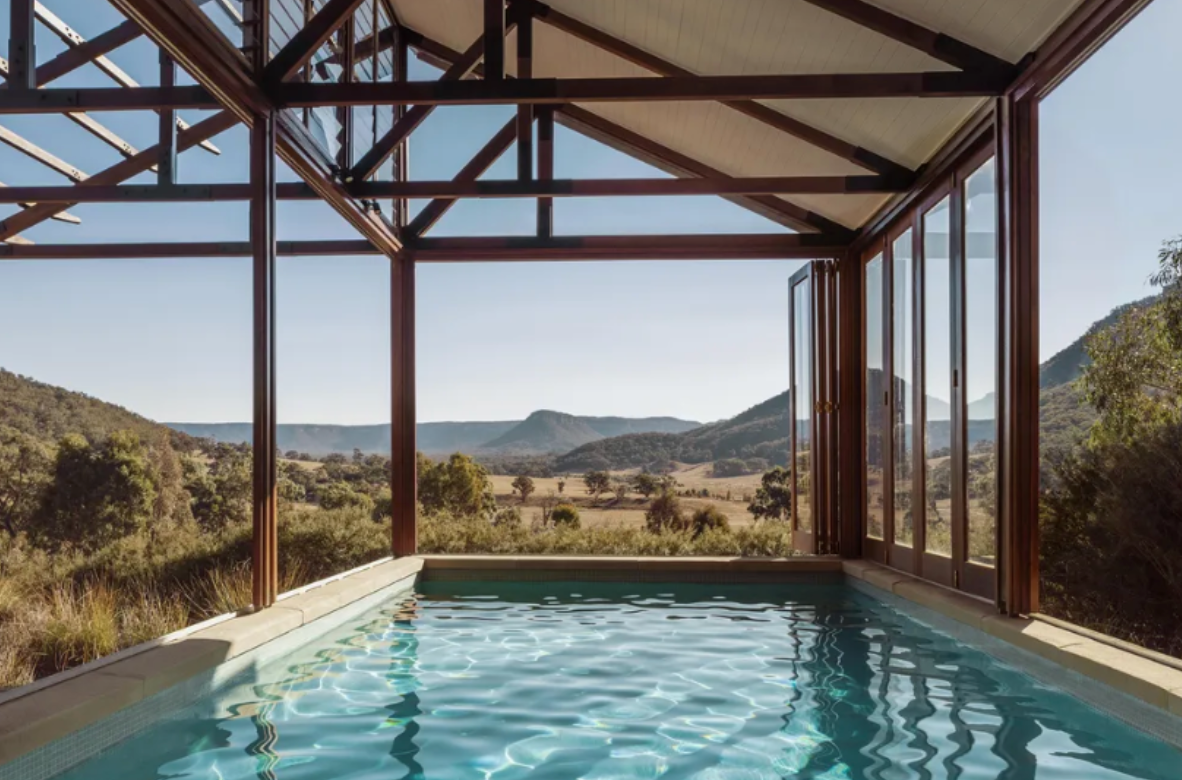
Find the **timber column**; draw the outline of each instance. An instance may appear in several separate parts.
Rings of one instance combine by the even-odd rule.
[[[277,537],[277,508],[275,318],[276,212],[275,115],[270,111],[253,116],[250,138],[250,240],[252,256],[253,399],[252,528],[252,605],[257,609],[273,605],[278,594]],[[245,4],[244,38],[256,73],[261,74],[266,62],[266,43],[269,39],[269,10],[267,0],[254,0]]]
[[[397,557],[416,554],[417,549],[416,506],[417,500],[415,338],[415,261],[411,252],[404,250],[391,260],[391,400],[391,482],[392,554]]]

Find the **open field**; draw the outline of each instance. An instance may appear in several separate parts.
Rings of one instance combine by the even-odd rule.
[[[644,513],[650,501],[631,491],[622,501],[611,494],[605,494],[595,500],[587,494],[581,474],[547,478],[533,477],[535,492],[523,506],[511,486],[514,477],[510,475],[492,475],[491,479],[499,506],[520,508],[524,522],[529,523],[541,516],[541,502],[551,493],[578,507],[583,527],[602,527],[613,526],[635,528],[644,527]],[[747,503],[759,485],[760,475],[720,478],[711,477],[712,464],[685,465],[672,473],[679,483],[678,490],[708,491],[711,497],[682,497],[682,506],[688,513],[712,503],[725,514],[733,528],[750,526],[754,521],[747,509]],[[635,474],[636,470],[612,472],[613,477],[628,478]],[[561,494],[558,486],[560,481],[565,483]]]

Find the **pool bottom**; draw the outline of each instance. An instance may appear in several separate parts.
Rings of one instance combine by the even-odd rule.
[[[1177,751],[909,618],[868,595],[844,586],[634,585],[429,581],[420,594],[385,604],[287,657],[160,728],[126,742],[64,776],[72,780],[112,777],[443,778],[649,777],[752,778],[791,776],[852,779],[901,777],[1176,778],[1182,757]]]

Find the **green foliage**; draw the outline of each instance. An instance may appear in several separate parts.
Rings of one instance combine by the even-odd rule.
[[[443,511],[460,516],[472,516],[491,520],[496,510],[495,495],[486,470],[467,455],[455,453],[448,460],[435,463],[419,452],[418,461],[418,499],[427,512]]]
[[[585,474],[583,478],[586,491],[591,496],[596,499],[602,494],[611,489],[611,478],[609,473],[605,471],[590,471]]]
[[[54,480],[45,497],[41,521],[33,533],[52,546],[72,545],[84,550],[95,550],[118,539],[144,529],[151,517],[156,493],[145,448],[133,432],[114,432],[101,446],[94,447],[82,436],[75,434],[65,436],[59,443],[54,465]]]
[[[320,507],[327,510],[354,508],[366,513],[372,513],[375,507],[375,502],[370,496],[356,491],[344,483],[334,482],[319,488],[318,495]]]
[[[729,519],[713,504],[709,504],[694,511],[690,520],[690,526],[695,538],[709,530],[729,530]]]
[[[748,470],[747,464],[744,460],[737,458],[729,458],[717,461],[713,464],[712,471],[713,476],[720,478],[742,476],[752,472]]]
[[[658,497],[653,500],[645,513],[646,527],[649,532],[656,533],[667,531],[677,531],[684,530],[687,526],[684,514],[678,497],[671,491],[663,491]]]
[[[493,523],[494,526],[508,528],[516,528],[521,526],[522,522],[522,518],[520,509],[516,507],[505,507],[497,510]]]
[[[371,514],[372,520],[376,523],[390,521],[392,518],[392,495],[390,489],[382,489],[374,499],[374,506]]]
[[[50,480],[50,470],[53,458],[49,448],[33,437],[7,426],[0,426],[0,526],[13,538],[19,531],[30,530],[33,517],[38,510]]]
[[[658,490],[658,481],[654,476],[646,471],[642,471],[633,476],[632,481],[632,486],[633,490],[643,496],[646,500]]]
[[[250,518],[252,487],[252,457],[248,447],[219,444],[212,449],[210,463],[191,457],[182,460],[185,487],[191,498],[192,515],[202,527],[212,531],[223,529],[232,524],[245,522]]]
[[[523,475],[518,475],[511,484],[513,493],[519,494],[523,504],[527,501],[529,496],[536,490],[533,480],[529,476]]]
[[[748,506],[748,511],[757,519],[781,520],[786,521],[791,517],[792,487],[792,477],[791,470],[780,467],[776,467],[762,475],[761,485],[757,490],[754,498]]]
[[[561,503],[554,507],[550,514],[549,520],[556,526],[560,526],[566,528],[576,529],[580,527],[580,516],[577,508],[571,504],[567,503]]]

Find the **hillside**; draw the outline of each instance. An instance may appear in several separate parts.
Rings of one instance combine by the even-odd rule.
[[[93,442],[103,439],[116,430],[132,430],[146,440],[151,440],[163,434],[179,436],[166,427],[116,405],[102,401],[84,394],[47,384],[0,369],[0,427],[11,427],[25,434],[47,442],[55,442],[68,433],[79,433]]]
[[[529,454],[543,452],[567,452],[584,444],[605,438],[582,419],[573,415],[546,410],[532,412],[527,419],[502,435],[484,444],[480,450],[510,454]]]
[[[1091,325],[1086,332],[1065,348],[1044,362],[1040,367],[1040,387],[1044,389],[1066,384],[1078,378],[1089,361],[1086,352],[1086,342],[1094,333],[1112,326],[1129,309],[1142,307],[1155,302],[1158,296],[1150,296],[1115,308],[1107,316]]]

